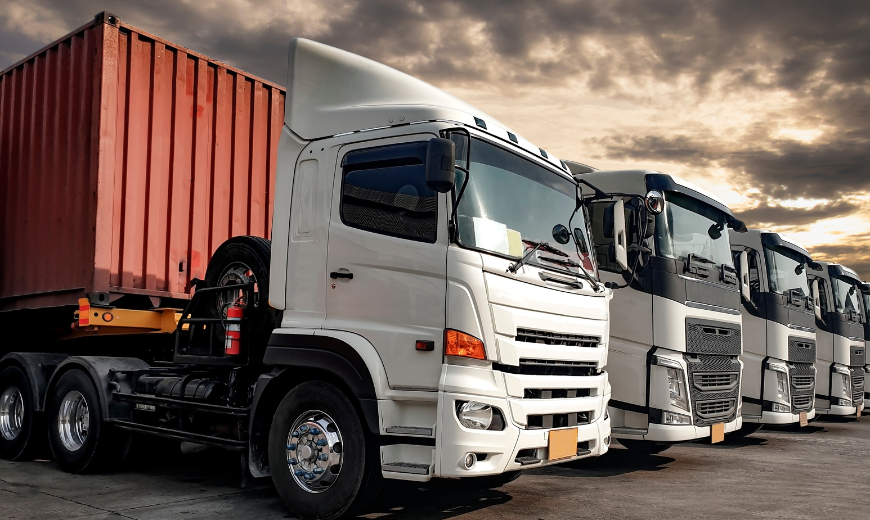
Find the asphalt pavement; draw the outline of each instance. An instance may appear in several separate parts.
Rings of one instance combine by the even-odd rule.
[[[367,518],[389,520],[422,519],[618,519],[837,518],[853,520],[870,517],[870,415],[859,419],[820,419],[804,428],[764,429],[746,438],[728,438],[722,444],[683,443],[655,456],[638,456],[616,444],[606,456],[527,472],[514,482],[493,490],[471,490],[457,480],[430,484],[390,483]],[[227,518],[250,519],[292,518],[278,498],[269,479],[257,479],[243,489],[238,455],[216,450],[183,455],[176,444],[136,438],[129,459],[113,473],[96,475],[68,475],[47,460],[24,462],[0,462],[0,519],[186,519]]]

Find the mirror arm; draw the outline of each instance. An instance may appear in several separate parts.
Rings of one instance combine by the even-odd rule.
[[[456,230],[458,229],[457,216],[457,209],[466,188],[470,175],[469,170],[459,166],[455,166],[456,169],[465,173],[463,184],[452,207],[449,223],[450,240],[453,241],[456,237]]]

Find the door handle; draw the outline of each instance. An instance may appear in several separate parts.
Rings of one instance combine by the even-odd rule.
[[[333,279],[340,279],[338,278],[346,279],[350,280],[353,279],[353,273],[347,272],[332,272],[328,275]]]

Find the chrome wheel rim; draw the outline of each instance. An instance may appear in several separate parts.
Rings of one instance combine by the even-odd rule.
[[[288,466],[295,482],[304,490],[311,493],[320,493],[330,488],[339,477],[343,458],[343,448],[341,432],[333,419],[327,414],[321,411],[308,411],[298,417],[294,422],[287,436],[286,458]]]
[[[84,397],[80,392],[73,390],[68,393],[62,400],[58,414],[58,430],[60,439],[64,447],[68,450],[72,452],[76,451],[82,447],[86,441],[89,431],[89,410],[87,402]]]
[[[244,285],[250,283],[257,283],[257,280],[252,270],[245,263],[235,262],[226,267],[218,281],[217,285],[221,287],[237,285]],[[231,289],[228,287],[229,290],[218,293],[217,298],[218,311],[221,317],[226,318],[228,307],[239,299],[242,295],[242,291],[238,289]]]
[[[15,440],[20,435],[24,421],[24,402],[22,394],[18,388],[14,386],[7,387],[0,397],[0,435],[4,440],[11,441]]]

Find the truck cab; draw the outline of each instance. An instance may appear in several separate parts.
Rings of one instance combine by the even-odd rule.
[[[744,427],[751,429],[753,424],[782,424],[799,423],[803,425],[815,417],[816,331],[812,299],[806,273],[812,261],[806,249],[788,236],[764,230],[752,229],[745,233],[730,232],[732,250],[740,279],[744,338],[742,397]]]
[[[810,268],[807,272],[815,304],[814,310],[817,333],[816,389],[815,393],[817,414],[846,415],[860,414],[864,404],[865,351],[864,328],[865,319],[861,312],[861,280],[853,270],[839,264],[827,262],[818,262],[817,269]]]
[[[579,163],[569,163],[577,172],[575,177],[619,198],[602,200],[600,195],[591,195],[590,212],[595,255],[602,279],[616,289],[611,307],[612,326],[608,368],[615,387],[609,409],[615,438],[630,449],[651,453],[662,451],[673,443],[703,438],[722,439],[726,433],[738,430],[742,426],[740,397],[742,337],[739,290],[726,227],[743,227],[723,201],[705,190],[675,176],[647,170],[595,171]],[[624,220],[627,233],[624,237],[613,231],[614,224]]]
[[[864,281],[861,285],[861,303],[863,311],[864,320],[863,329],[864,327],[865,353],[870,346],[870,283]],[[870,403],[870,389],[867,388],[866,379],[870,371],[870,365],[865,365],[865,371],[864,405],[865,409]]]

